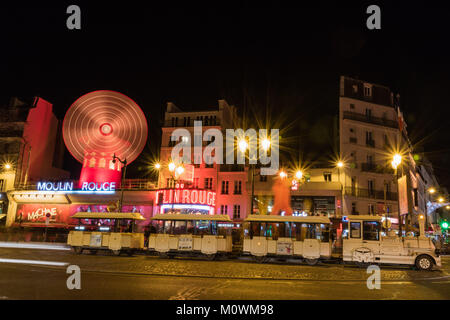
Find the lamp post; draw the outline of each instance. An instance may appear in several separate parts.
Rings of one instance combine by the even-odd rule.
[[[114,164],[115,164],[117,160],[121,163],[123,164],[123,169],[121,187],[121,195],[119,203],[119,212],[122,212],[123,201],[124,189],[124,183],[126,174],[127,162],[126,158],[123,160],[122,160],[114,154],[112,160]]]
[[[398,212],[398,222],[399,232],[399,236],[402,236],[402,226],[400,208],[400,196],[398,180],[398,167],[401,163],[402,161],[402,157],[400,154],[396,153],[395,155],[394,153],[393,159],[391,162],[391,164],[395,172],[394,175],[396,180],[397,186],[397,192]]]
[[[344,170],[344,162],[340,160],[341,161],[338,161],[336,165],[338,170],[338,177],[340,185],[340,189],[341,203],[341,215],[342,217],[343,200],[343,185],[341,181],[340,168],[343,168]],[[335,218],[336,216],[336,210],[335,212]],[[345,178],[345,173],[344,175],[344,180]]]
[[[251,176],[251,189],[250,210],[250,214],[254,213],[253,212],[254,206],[254,183],[255,171],[254,173],[255,165],[251,163],[250,162]],[[239,149],[244,154],[249,147],[247,141],[243,138],[238,141],[238,145]],[[270,148],[271,143],[270,139],[266,137],[266,138],[260,140],[259,143],[261,144],[262,148],[266,153],[269,148]]]

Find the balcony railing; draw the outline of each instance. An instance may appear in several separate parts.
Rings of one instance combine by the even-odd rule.
[[[366,140],[366,146],[374,148],[375,146],[375,141],[373,140]]]
[[[347,195],[356,196],[354,197],[368,198],[380,200],[384,200],[384,191],[382,190],[377,190],[367,189],[352,187],[346,187],[345,190],[345,194]],[[397,199],[397,193],[388,191],[387,193],[386,191],[386,200],[396,201]]]
[[[374,163],[361,163],[361,171],[366,172],[370,172],[384,174],[394,174],[394,173],[393,169],[386,166],[378,165]]]
[[[203,119],[204,120],[190,119],[188,122],[186,119],[186,121],[182,118],[178,118],[178,121],[174,122],[176,121],[168,120],[164,121],[164,127],[193,127],[194,125],[194,121],[200,121],[202,122],[202,126],[218,126],[221,124],[220,123],[219,119],[207,119],[209,120]]]
[[[349,111],[344,111],[343,114],[343,118],[346,119],[359,121],[388,127],[393,128],[398,128],[398,122],[393,120],[371,116],[370,117],[363,114],[358,113]]]

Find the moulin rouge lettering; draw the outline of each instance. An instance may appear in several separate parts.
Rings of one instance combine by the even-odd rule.
[[[184,204],[203,204],[211,206],[215,206],[216,197],[216,193],[211,191],[204,190],[190,189],[165,189],[157,192],[156,199],[156,204],[160,203],[161,204],[175,203]]]

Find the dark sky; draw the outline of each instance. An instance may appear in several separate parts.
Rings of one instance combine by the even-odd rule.
[[[159,148],[159,121],[168,100],[187,110],[217,106],[217,99],[224,99],[249,113],[268,109],[272,122],[289,129],[285,134],[298,140],[302,157],[313,159],[324,153],[333,153],[333,140],[330,125],[338,111],[339,75],[347,75],[388,86],[401,94],[402,105],[412,143],[423,149],[434,166],[440,182],[450,187],[449,126],[449,38],[448,9],[440,4],[405,2],[385,3],[376,1],[349,5],[344,2],[314,2],[308,7],[297,2],[274,2],[189,1],[101,2],[59,1],[52,4],[39,1],[5,3],[0,3],[1,21],[0,71],[2,82],[0,97],[2,104],[12,96],[29,97],[38,95],[53,103],[57,116],[62,119],[69,106],[80,96],[93,90],[104,89],[117,90],[132,98],[144,109],[150,125],[150,136],[143,156],[130,166],[130,175],[137,177],[144,175],[145,157]],[[367,30],[366,25],[366,7],[371,4],[379,4],[382,17],[381,30]],[[81,7],[82,30],[66,29],[66,7],[74,3]],[[67,155],[65,166],[78,176],[79,165]]]

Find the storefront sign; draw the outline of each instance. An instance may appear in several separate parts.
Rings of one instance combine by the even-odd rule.
[[[81,190],[74,190],[73,186],[73,182],[38,182],[37,187],[37,191],[52,191],[68,193],[83,192],[114,192],[116,188],[116,182],[102,182],[104,183],[96,182],[83,182],[82,187],[81,185]]]
[[[37,186],[37,190],[42,191],[73,191],[73,182],[38,182]]]
[[[48,224],[59,223],[66,223],[69,215],[69,206],[65,205],[52,205],[30,204],[22,204],[18,205],[17,216],[16,221],[26,223],[44,223]]]
[[[178,249],[181,250],[192,250],[193,245],[193,241],[192,237],[180,237],[178,243]]]
[[[214,207],[216,199],[216,192],[204,190],[194,189],[166,189],[160,190],[156,193],[156,204],[167,204],[171,203],[186,204],[201,204],[208,205]]]

